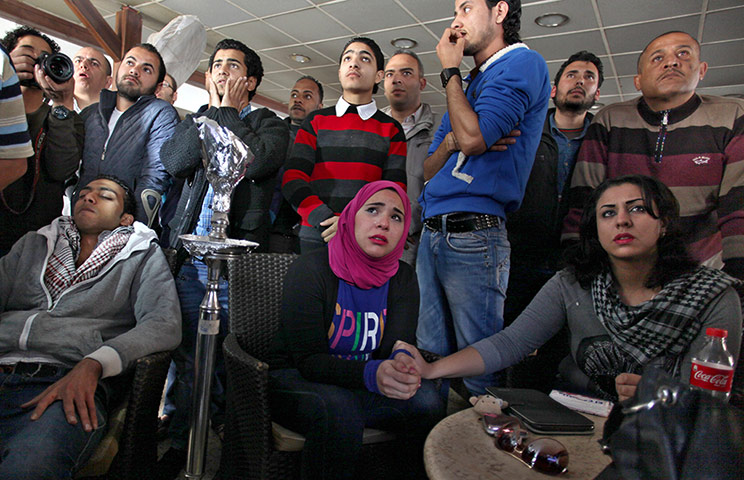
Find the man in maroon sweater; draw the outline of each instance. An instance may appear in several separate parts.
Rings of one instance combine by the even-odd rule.
[[[366,183],[382,179],[393,181],[406,188],[406,141],[403,129],[397,121],[378,110],[372,97],[383,77],[384,59],[379,46],[371,39],[358,37],[350,40],[344,48],[339,63],[339,79],[344,92],[336,105],[315,111],[308,115],[297,134],[291,157],[286,164],[282,192],[301,217],[300,244],[302,253],[323,246],[335,235],[338,216],[345,206]]]

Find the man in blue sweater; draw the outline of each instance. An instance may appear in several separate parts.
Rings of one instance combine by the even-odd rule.
[[[446,91],[448,111],[443,118],[424,164],[425,186],[420,199],[424,224],[418,255],[417,269],[422,300],[416,341],[421,348],[445,355],[468,346],[501,330],[503,323],[503,307],[508,280],[510,248],[504,221],[506,213],[516,210],[521,202],[540,138],[549,100],[550,84],[546,63],[541,56],[520,42],[519,34],[521,11],[521,0],[456,0],[455,19],[445,31],[437,47],[437,53],[443,68],[440,78]],[[496,383],[492,376],[465,379],[466,386],[474,393],[483,393],[486,386]],[[491,147],[518,125],[522,133],[506,151],[498,151]],[[476,67],[463,82],[459,68],[464,55],[473,56]]]

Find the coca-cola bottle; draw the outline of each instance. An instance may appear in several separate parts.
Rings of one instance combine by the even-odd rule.
[[[728,334],[727,330],[715,328],[706,328],[706,342],[699,352],[693,356],[690,378],[690,386],[698,388],[709,393],[714,397],[725,401],[729,398],[734,372],[734,360],[732,355],[727,349],[725,340]]]

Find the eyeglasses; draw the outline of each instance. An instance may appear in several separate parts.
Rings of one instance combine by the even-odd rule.
[[[546,474],[555,475],[566,473],[569,457],[566,447],[556,440],[549,438],[539,438],[527,444],[528,432],[517,418],[505,415],[484,414],[483,419],[484,428],[487,433],[495,437],[495,445],[501,450],[513,456],[530,468]]]
[[[162,84],[163,87],[172,88],[170,89],[175,90],[172,85],[170,85],[167,81],[163,81]]]

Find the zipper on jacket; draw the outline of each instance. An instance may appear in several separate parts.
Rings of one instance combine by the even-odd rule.
[[[103,162],[105,159],[106,151],[106,147],[105,145],[102,152],[101,161]]]
[[[662,159],[665,140],[667,135],[668,117],[671,110],[663,110],[662,113],[662,118],[658,134],[655,148],[654,159],[656,163],[660,163]]]

